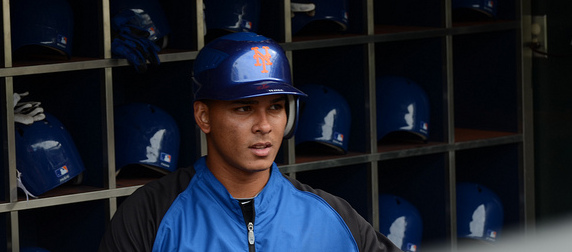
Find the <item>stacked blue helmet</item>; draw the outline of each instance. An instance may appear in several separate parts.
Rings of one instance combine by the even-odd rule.
[[[300,90],[309,95],[300,99],[301,108],[300,110],[299,129],[297,130],[295,140],[297,145],[305,143],[319,143],[331,148],[335,151],[342,154],[348,152],[348,147],[351,124],[351,113],[349,104],[341,94],[332,88],[323,85],[313,84],[308,84],[300,87]]]
[[[462,238],[480,240],[490,242],[495,242],[503,227],[504,215],[503,205],[499,197],[490,189],[480,184],[464,182],[457,184],[456,188],[457,194],[456,198],[457,208],[457,237]]]
[[[429,135],[430,110],[428,97],[424,90],[413,80],[399,76],[386,75],[378,78],[376,81],[377,119],[377,136],[379,140],[394,132],[404,132],[415,135],[426,141]]]
[[[393,242],[398,247],[405,252],[415,252],[419,248],[422,238],[423,225],[421,215],[416,207],[404,198],[391,194],[380,194],[379,199],[379,210],[380,232]]]
[[[14,54],[51,53],[55,52],[69,58],[72,54],[72,49],[74,25],[74,15],[71,7],[66,0],[20,0],[16,1],[11,1],[12,47]],[[47,48],[49,50],[42,50]]]
[[[484,16],[492,18],[496,17],[498,8],[497,6],[498,0],[452,0],[452,7],[454,14],[459,15],[481,14]],[[454,17],[460,19],[463,17]],[[465,12],[469,10],[471,12]]]
[[[19,250],[22,252],[50,252],[50,251],[44,248],[35,246],[25,246],[27,247],[23,247]]]
[[[206,28],[209,30],[217,29],[232,32],[257,32],[260,20],[261,2],[260,0],[203,0]]]
[[[306,96],[303,92],[292,85],[289,62],[282,47],[273,40],[264,36],[249,32],[235,32],[218,38],[207,44],[198,54],[193,67],[193,89],[195,100],[236,100],[268,95],[280,94],[286,96],[288,101],[286,107],[288,119],[285,131],[285,138],[293,137],[297,125],[299,96]]]
[[[308,29],[313,32],[324,31],[346,31],[349,25],[348,18],[347,0],[296,0],[291,2],[292,20],[292,34],[300,33],[303,29]]]
[[[171,31],[171,29],[164,11],[159,1],[157,0],[110,0],[110,13],[112,17],[118,15],[118,14],[128,10],[137,10],[141,13],[145,13],[148,17],[143,23],[141,19],[137,19],[138,23],[132,24],[145,29],[152,29],[149,39],[157,43],[161,39],[165,39]],[[164,40],[158,45],[163,48],[166,47],[167,41]]]
[[[42,120],[35,122],[29,125],[17,124],[15,129],[16,149],[16,158],[17,170],[21,173],[20,178],[24,186],[31,194],[36,196],[41,195],[71,180],[84,172],[84,165],[74,142],[64,125],[54,116],[48,113],[44,113],[46,117]]]
[[[116,171],[119,172],[128,165],[134,165],[146,167],[164,174],[171,172],[177,169],[177,165],[180,145],[180,133],[176,121],[166,112],[157,106],[145,103],[131,103],[122,105],[116,107],[114,113]]]

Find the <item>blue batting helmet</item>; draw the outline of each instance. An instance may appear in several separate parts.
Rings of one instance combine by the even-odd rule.
[[[46,249],[41,247],[31,246],[32,247],[28,246],[27,247],[23,247],[19,250],[22,252],[50,252],[50,251]]]
[[[401,197],[389,194],[380,194],[379,199],[379,208],[380,214],[379,218],[380,222],[380,232],[390,239],[394,244],[405,252],[414,252],[418,249],[422,239],[422,234],[423,226],[421,216],[416,207],[408,201]]]
[[[346,153],[348,149],[348,145],[351,125],[351,113],[349,105],[344,97],[334,89],[321,85],[310,84],[299,87],[301,90],[309,96],[300,98],[301,106],[299,124],[299,130],[297,131],[295,140],[297,145],[306,142],[317,142],[333,148],[340,153]]]
[[[193,72],[193,88],[195,100],[211,99],[216,100],[236,100],[267,95],[280,94],[288,95],[288,121],[285,133],[286,138],[293,135],[297,125],[298,96],[306,96],[303,92],[293,87],[291,79],[290,66],[282,47],[272,39],[249,32],[237,32],[220,37],[214,40],[201,49],[194,63]]]
[[[85,168],[75,144],[69,133],[58,119],[49,113],[44,113],[46,118],[29,125],[17,124],[15,136],[16,140],[16,156],[17,168],[21,173],[21,179],[23,184],[28,191],[34,195],[40,195],[69,181],[83,172]]]
[[[316,28],[311,31],[321,31],[325,30],[330,31],[343,31],[347,30],[348,24],[347,0],[296,0],[291,2],[292,20],[292,33],[295,34],[306,28]]]
[[[492,17],[496,17],[497,11],[497,6],[498,0],[452,0],[452,8],[454,12],[461,10],[469,10],[479,12],[487,16]]]
[[[163,173],[171,172],[177,169],[177,165],[180,143],[180,133],[177,125],[174,119],[163,110],[156,106],[143,103],[131,103],[115,107],[115,129],[116,171],[130,164],[138,164]]]
[[[420,136],[423,140],[427,139],[429,132],[429,101],[426,93],[418,84],[408,78],[397,76],[382,76],[376,80],[377,86],[376,90],[377,102],[377,134],[378,140],[393,132],[407,132]]]
[[[482,185],[474,183],[458,183],[456,188],[457,192],[457,231],[458,237],[495,242],[502,229],[504,217],[504,212],[502,202],[494,192]]]
[[[238,0],[240,1],[232,0],[233,1],[225,0],[204,0],[206,27],[208,29],[219,29],[234,32],[256,32],[258,28],[260,17],[261,0]]]
[[[20,53],[24,54],[36,51],[31,47],[40,48],[46,48],[71,58],[74,26],[74,18],[72,8],[66,0],[19,0],[17,1],[11,1],[12,47],[15,54]]]

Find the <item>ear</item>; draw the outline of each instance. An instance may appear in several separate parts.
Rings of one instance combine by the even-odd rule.
[[[195,101],[194,104],[194,114],[195,120],[197,124],[206,135],[210,132],[209,109],[207,105],[207,104],[201,101]]]

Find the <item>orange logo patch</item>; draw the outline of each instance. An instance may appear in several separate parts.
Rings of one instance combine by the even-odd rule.
[[[262,66],[263,68],[261,72],[262,73],[268,73],[268,71],[266,68],[266,66],[272,65],[272,62],[270,60],[271,56],[268,52],[269,47],[265,46],[261,47],[265,50],[265,54],[262,54],[258,49],[260,48],[256,47],[252,47],[251,50],[253,50],[255,53],[253,57],[256,61],[255,66]]]

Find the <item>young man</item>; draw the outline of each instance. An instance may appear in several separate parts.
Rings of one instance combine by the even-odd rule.
[[[123,202],[115,214],[101,243],[100,251],[328,251],[401,251],[385,237],[378,232],[345,201],[323,191],[317,190],[281,174],[274,161],[283,139],[291,136],[296,126],[297,110],[297,97],[305,94],[292,86],[288,61],[281,47],[271,39],[251,33],[234,33],[214,40],[201,50],[195,62],[193,73],[195,99],[194,110],[196,123],[206,135],[208,155],[199,159],[192,168],[182,168],[139,189]]]

